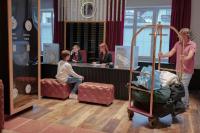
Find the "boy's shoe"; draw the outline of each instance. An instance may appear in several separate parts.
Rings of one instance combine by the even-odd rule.
[[[78,98],[77,94],[71,93],[69,96],[70,99],[77,99]]]

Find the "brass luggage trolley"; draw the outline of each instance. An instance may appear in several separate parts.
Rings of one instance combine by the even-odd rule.
[[[154,75],[156,59],[156,41],[158,36],[160,37],[159,52],[161,52],[162,48],[162,29],[164,28],[168,28],[175,32],[180,40],[182,40],[182,37],[178,31],[174,27],[167,25],[155,24],[157,25],[147,25],[138,30],[134,36],[133,35],[131,46],[130,68],[130,80],[128,84],[129,99],[128,112],[128,116],[131,121],[133,116],[134,116],[134,112],[137,113],[141,114],[148,117],[149,119],[149,123],[150,127],[154,127],[156,124],[158,119],[154,116],[153,111],[153,105],[154,101],[153,97],[154,93]],[[132,85],[132,82],[134,78],[134,74],[142,74],[142,72],[136,71],[134,71],[134,68],[132,64],[133,62],[134,56],[133,58],[134,52],[133,48],[135,45],[137,36],[139,35],[141,31],[142,31],[147,28],[152,28],[153,30],[153,45],[152,49],[153,53],[152,60],[152,68],[151,79],[152,77],[151,83],[150,90],[148,90],[136,87]],[[134,97],[132,96],[132,92],[134,91],[142,91],[145,93],[151,94],[150,95],[149,112],[142,110],[136,107],[134,107]],[[159,56],[158,63],[158,70],[172,71],[175,72],[177,71],[174,69],[161,68],[161,60]],[[183,60],[181,55],[181,57],[180,63],[181,63],[180,71],[181,72],[177,73],[179,78],[180,80],[182,76],[183,64]],[[184,40],[182,44],[181,54],[183,54],[184,44]]]

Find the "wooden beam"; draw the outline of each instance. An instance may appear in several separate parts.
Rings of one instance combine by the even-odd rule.
[[[41,97],[41,83],[40,85],[41,81],[41,46],[40,42],[41,42],[40,38],[41,34],[41,27],[39,22],[41,22],[40,19],[41,21],[40,14],[40,0],[38,0],[38,43],[37,41],[38,45],[38,97],[40,101]]]
[[[67,38],[66,33],[66,23],[64,21],[64,50],[66,50],[66,36]]]
[[[10,89],[9,87],[10,91],[10,103],[9,101],[10,105],[9,105],[10,107],[10,113],[12,114],[14,111],[13,95],[13,87],[14,89],[13,82],[13,51],[12,36],[12,1],[10,0],[7,1],[7,5],[8,19],[7,17],[8,21],[8,51],[9,67],[9,85]]]

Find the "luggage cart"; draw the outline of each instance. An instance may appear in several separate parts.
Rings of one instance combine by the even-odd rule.
[[[162,30],[164,28],[168,28],[176,33],[179,39],[179,40],[183,42],[182,45],[181,54],[183,54],[184,46],[184,42],[182,37],[179,33],[174,27],[167,25],[155,24],[157,25],[147,25],[138,30],[134,36],[133,35],[131,46],[130,68],[130,80],[128,84],[129,99],[129,103],[127,111],[128,111],[128,116],[130,121],[134,115],[134,113],[138,113],[142,115],[147,116],[149,121],[149,126],[153,129],[156,125],[158,121],[159,116],[157,116],[154,114],[153,113],[153,107],[154,101],[153,97],[154,93],[154,75],[156,59],[156,48],[157,46],[156,41],[158,36],[160,37],[159,52],[161,52],[162,48],[162,35],[163,37]],[[148,28],[152,28],[153,34],[153,45],[152,50],[153,54],[152,59],[152,71],[151,75],[152,79],[151,82],[151,86],[150,90],[146,90],[138,87],[133,86],[132,82],[134,78],[134,74],[142,74],[142,72],[136,71],[134,71],[132,64],[134,57],[133,58],[134,52],[133,48],[135,45],[136,39],[140,32]],[[134,106],[134,99],[133,94],[132,96],[133,91],[142,91],[145,93],[151,94],[150,95],[149,112],[148,112],[145,110],[140,109]],[[172,71],[175,72],[177,71],[174,69],[168,69],[163,67],[162,69],[161,64],[161,60],[159,56],[158,63],[158,70]],[[182,76],[183,64],[183,59],[182,55],[181,58],[180,63],[182,64],[180,67],[180,72],[177,73],[177,74],[180,80]]]

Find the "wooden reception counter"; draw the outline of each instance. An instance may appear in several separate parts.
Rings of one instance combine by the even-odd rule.
[[[93,82],[106,83],[113,84],[115,87],[115,98],[117,99],[124,100],[128,100],[128,88],[126,88],[126,84],[128,83],[129,79],[129,70],[112,68],[109,68],[105,66],[96,64],[96,65],[86,63],[76,64],[73,63],[72,66],[75,72],[85,77],[84,82]],[[43,64],[42,65],[42,78],[55,78],[55,77],[57,70],[57,65]]]

